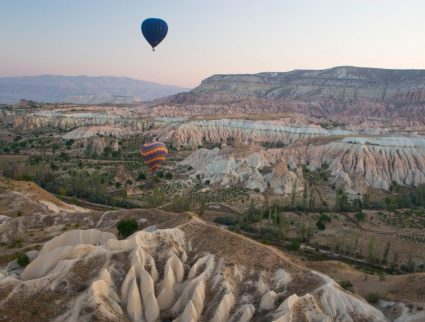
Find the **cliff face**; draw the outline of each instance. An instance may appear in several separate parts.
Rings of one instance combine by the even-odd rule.
[[[401,117],[424,120],[425,106],[425,70],[391,70],[367,68],[345,67],[336,67],[331,69],[314,71],[300,70],[284,73],[263,73],[252,75],[216,75],[204,80],[200,86],[189,92],[178,94],[168,99],[159,101],[152,108],[152,113],[164,115],[186,115],[224,113],[253,113],[298,112],[308,115],[326,117],[337,119],[348,119],[353,116],[366,117],[370,116],[388,118]],[[182,111],[181,106],[187,107]]]
[[[293,145],[287,148],[264,150],[259,148],[246,150],[242,152],[237,148],[228,147],[220,151],[218,148],[213,150],[200,149],[183,161],[182,165],[190,165],[194,168],[193,177],[199,174],[205,180],[224,185],[241,185],[250,189],[257,189],[263,191],[270,187],[275,194],[290,193],[294,187],[302,191],[304,183],[302,168],[304,165],[313,172],[325,166],[330,170],[330,181],[338,186],[344,187],[347,191],[355,193],[363,193],[369,187],[388,190],[393,181],[401,185],[416,186],[425,182],[425,139],[421,137],[414,138],[400,137],[384,137],[378,138],[352,137],[323,144],[317,143]]]
[[[239,139],[243,144],[256,143],[274,143],[291,144],[300,139],[314,137],[344,136],[352,134],[354,132],[340,129],[332,129],[328,130],[313,124],[308,124],[293,118],[271,121],[257,121],[230,119],[189,121],[184,123],[174,123],[168,126],[159,128],[155,132],[160,141],[171,142],[177,146],[199,146],[205,143],[224,143],[228,140]]]
[[[363,100],[379,101],[425,102],[425,70],[392,70],[369,68],[345,67],[336,67],[331,69],[321,70],[297,70],[285,73],[262,73],[254,75],[216,75],[204,80],[200,86],[192,91],[196,93],[229,93],[242,96],[254,96],[264,98],[299,99],[308,101],[320,98],[329,98],[345,100]]]

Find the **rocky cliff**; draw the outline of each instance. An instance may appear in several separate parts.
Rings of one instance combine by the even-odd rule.
[[[118,240],[113,234],[95,229],[69,231],[45,243],[39,253],[19,276],[0,276],[1,295],[0,312],[5,320],[33,321],[34,310],[46,320],[71,321],[116,321],[149,322],[173,320],[177,322],[196,321],[228,322],[271,321],[385,321],[384,315],[366,302],[345,291],[329,277],[313,272],[291,262],[280,252],[196,219],[185,224],[167,229],[149,229],[137,232],[126,240]],[[25,303],[31,303],[31,308],[27,307]]]
[[[213,150],[201,149],[191,154],[182,164],[192,166],[194,170],[192,175],[193,179],[198,175],[206,180],[226,186],[231,185],[241,185],[251,189],[257,189],[263,191],[269,188],[276,194],[290,193],[295,186],[298,191],[303,189],[304,179],[302,168],[307,167],[311,172],[326,167],[330,172],[330,182],[353,193],[364,193],[368,187],[389,190],[393,181],[400,185],[415,186],[425,182],[425,139],[421,137],[350,137],[329,142],[318,140],[293,145],[282,149],[240,148],[227,147],[221,150],[217,148]]]
[[[189,121],[181,123],[172,123],[167,126],[159,128],[155,133],[160,141],[170,142],[177,146],[200,146],[205,143],[225,143],[229,140],[233,140],[237,139],[244,144],[257,143],[279,143],[287,145],[304,138],[317,137],[346,136],[357,132],[340,129],[326,129],[312,123],[304,122],[294,117],[271,121],[260,121],[237,119],[201,120]]]
[[[385,118],[403,117],[411,119],[418,118],[423,122],[425,113],[425,70],[391,70],[368,68],[346,67],[336,67],[331,69],[321,70],[297,70],[285,73],[263,73],[252,75],[216,75],[204,80],[200,86],[189,92],[178,94],[170,98],[156,102],[152,107],[152,113],[159,115],[182,115],[244,113],[257,113],[296,112],[316,116],[348,120],[354,116],[362,118],[371,116]]]

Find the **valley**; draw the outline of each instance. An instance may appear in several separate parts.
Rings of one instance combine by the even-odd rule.
[[[136,316],[143,316],[143,320],[204,321],[280,321],[338,320],[343,321],[421,321],[424,317],[425,295],[421,289],[425,272],[425,130],[423,84],[425,77],[423,71],[398,71],[339,67],[330,70],[248,75],[218,75],[210,77],[194,90],[145,103],[112,104],[40,103],[26,101],[0,106],[0,265],[3,289],[14,290],[12,295],[0,294],[0,311],[9,313],[5,321],[28,321],[31,315],[19,315],[20,308],[37,297],[43,288],[52,285],[43,295],[46,300],[59,296],[53,307],[37,306],[32,314],[41,320],[67,320],[138,321]],[[163,142],[168,147],[168,158],[155,173],[150,172],[140,155],[140,145],[153,141]],[[117,222],[135,219],[138,232],[126,238],[117,234]],[[24,253],[29,254],[28,267],[20,267],[15,260]]]

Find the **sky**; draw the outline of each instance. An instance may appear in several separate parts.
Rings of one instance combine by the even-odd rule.
[[[0,77],[49,74],[103,76],[124,76],[161,83],[194,88],[205,78],[214,74],[243,73],[253,73],[269,71],[286,71],[296,69],[319,69],[344,65],[370,67],[414,69],[425,69],[425,1],[419,0],[119,0],[0,0]],[[143,18],[156,17],[166,20],[169,26],[168,36],[154,53],[141,35],[140,26]]]

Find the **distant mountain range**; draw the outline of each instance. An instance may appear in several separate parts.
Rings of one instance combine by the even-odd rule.
[[[0,78],[0,103],[15,103],[22,99],[31,100],[39,102],[64,102],[84,104],[117,103],[128,103],[144,101],[148,101],[172,95],[187,90],[181,87],[166,85],[145,81],[122,77],[104,77],[70,76],[41,75],[43,76],[10,77]]]

